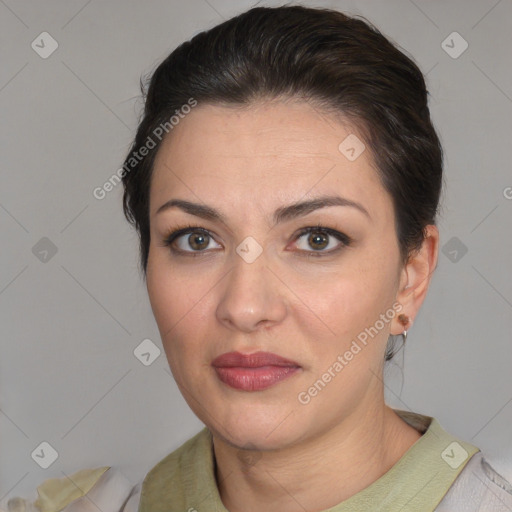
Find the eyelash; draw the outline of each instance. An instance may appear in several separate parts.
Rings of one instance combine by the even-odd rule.
[[[337,252],[344,248],[352,245],[353,239],[345,234],[317,223],[316,225],[302,228],[294,239],[297,240],[306,234],[313,232],[317,232],[334,237],[341,242],[341,245],[328,251],[311,251],[297,250],[301,256],[323,257]],[[169,247],[172,252],[178,255],[184,255],[194,257],[200,256],[207,252],[206,250],[200,251],[185,251],[178,249],[171,248],[173,242],[181,236],[198,232],[213,238],[209,231],[199,226],[189,225],[184,226],[176,229],[167,234],[162,242],[162,246]]]

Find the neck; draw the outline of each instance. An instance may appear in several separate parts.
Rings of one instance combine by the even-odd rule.
[[[289,447],[271,451],[248,453],[246,458],[237,456],[238,449],[213,436],[216,465],[216,476],[221,498],[226,508],[231,512],[254,512],[264,510],[270,512],[294,512],[298,510],[321,511],[337,505],[373,483],[392,467],[400,458],[421,436],[417,431],[408,425],[382,401],[381,406],[358,410],[328,431]]]

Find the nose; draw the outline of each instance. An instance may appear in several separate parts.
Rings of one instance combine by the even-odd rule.
[[[233,267],[223,281],[224,285],[216,311],[217,319],[229,328],[238,330],[248,333],[266,327],[270,327],[283,321],[286,315],[287,309],[285,294],[285,286],[267,266],[267,262],[264,252],[254,261],[250,264],[236,253],[233,258]]]

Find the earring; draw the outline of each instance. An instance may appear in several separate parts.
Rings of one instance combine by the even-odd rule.
[[[399,322],[404,326],[404,331],[401,334],[403,338],[403,343],[405,344],[407,337],[407,331],[405,328],[409,324],[409,320],[410,321],[408,316],[404,314],[400,314],[398,317]]]

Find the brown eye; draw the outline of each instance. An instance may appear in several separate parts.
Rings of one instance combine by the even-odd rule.
[[[209,241],[209,236],[202,233],[193,233],[188,236],[187,241],[190,247],[196,250],[202,250],[208,247]]]
[[[349,246],[352,242],[351,238],[344,234],[335,230],[321,226],[303,228],[298,235],[296,245],[300,252],[316,255],[329,254],[341,249],[345,246]],[[303,238],[303,242],[299,241]]]
[[[211,249],[210,245],[215,241],[208,231],[202,228],[194,227],[187,228],[179,229],[173,232],[164,240],[163,245],[171,248],[171,251],[178,253],[186,253],[190,254],[206,252],[206,249]],[[217,247],[221,247],[218,243]]]
[[[308,237],[308,243],[313,249],[318,250],[324,249],[328,244],[329,240],[327,235],[323,233],[315,232],[311,232]]]

